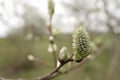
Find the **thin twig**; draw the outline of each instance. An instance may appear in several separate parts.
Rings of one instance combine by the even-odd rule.
[[[33,61],[37,63],[39,63],[48,67],[52,67],[52,68],[54,67],[50,64],[38,58],[35,58]]]
[[[32,55],[28,55],[27,57],[29,61],[30,61],[44,65],[48,67],[52,67],[53,69],[53,67],[50,63],[46,63],[48,62],[42,60],[42,59],[35,57]]]
[[[51,21],[52,23],[52,17],[54,16],[50,16],[49,24],[48,25],[49,37],[52,37],[54,39],[50,40],[49,38],[50,45],[51,43],[53,57],[54,63],[55,68],[56,67],[57,61],[56,52],[54,48],[54,43],[55,45],[54,38],[52,31],[52,26]]]

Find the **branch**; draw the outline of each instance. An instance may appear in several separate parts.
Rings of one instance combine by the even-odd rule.
[[[61,62],[61,63],[58,67],[48,74],[42,77],[34,78],[30,80],[50,80],[56,77],[67,73],[74,70],[79,68],[84,64],[85,64],[90,61],[94,59],[96,56],[100,55],[105,48],[106,48],[107,44],[105,44],[101,46],[101,48],[100,46],[98,50],[94,51],[93,55],[92,53],[93,57],[91,58],[90,56],[85,58],[86,59],[81,59],[79,63],[76,65],[72,67],[64,72],[60,72],[60,69],[65,65],[70,62],[73,62],[72,56],[65,61]],[[0,78],[0,80],[14,80],[14,79],[10,79]],[[16,80],[25,80],[27,79],[22,79],[18,78],[20,79],[15,79]]]
[[[87,63],[88,62],[92,60],[97,56],[101,54],[101,52],[105,49],[106,45],[101,45],[103,46],[100,46],[98,50],[94,51],[93,55],[92,53],[93,56],[89,56],[84,59],[81,59],[79,63],[78,64],[63,72],[58,71],[66,64],[73,61],[71,58],[71,57],[67,60],[59,65],[59,67],[58,67],[50,73],[46,75],[41,78],[37,79],[38,80],[49,80],[55,77],[59,76],[63,74],[65,74],[76,69],[80,68],[81,65],[82,67],[82,65]]]
[[[46,75],[41,78],[37,79],[38,80],[49,80],[55,77],[60,74],[62,73],[58,71],[62,68],[62,67],[68,63],[73,61],[73,59],[71,57],[66,60],[67,61],[61,62],[61,63],[57,68],[50,73]],[[80,63],[82,60],[81,58],[81,60]]]

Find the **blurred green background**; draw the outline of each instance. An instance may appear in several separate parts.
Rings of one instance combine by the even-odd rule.
[[[27,59],[27,55],[31,54],[37,58],[53,65],[53,63],[52,54],[47,51],[49,43],[48,38],[46,35],[39,40],[25,41],[19,38],[17,38],[17,42],[15,39],[15,41],[11,40],[11,38],[0,39],[0,45],[1,43],[0,50],[0,73],[1,77],[14,78],[31,78],[41,76],[46,74],[53,70],[53,67],[47,66],[36,62],[32,62]],[[116,45],[120,44],[118,43],[119,41],[117,40],[117,44],[115,44],[116,37],[113,38],[113,35],[111,39],[111,35],[107,34],[92,34],[92,40],[97,42],[99,39],[99,44],[98,46],[102,44],[103,45],[105,46],[100,55],[98,56],[93,60],[83,65],[79,68],[72,71],[71,72],[64,75],[59,76],[52,80],[59,80],[63,79],[72,80],[106,80],[108,73],[109,75],[109,71],[111,72],[109,69],[111,65],[112,64],[116,65],[116,66],[112,72],[112,74],[110,77],[113,76],[114,78],[119,77],[119,67],[117,66],[120,66],[119,60],[118,59],[117,64],[112,63],[113,56],[115,55],[116,49]],[[55,37],[56,40],[55,41],[58,46],[58,52],[62,46],[66,46],[69,50],[70,53],[72,53],[72,38],[71,34],[62,34]],[[116,57],[115,59],[117,59]],[[117,71],[117,75],[116,73]]]

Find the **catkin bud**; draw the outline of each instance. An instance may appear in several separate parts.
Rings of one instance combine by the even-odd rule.
[[[54,50],[56,53],[57,49],[57,45],[55,44],[51,45],[53,44],[49,44],[48,48],[48,52],[52,53]]]
[[[54,13],[54,2],[51,0],[49,0],[48,4],[49,14],[51,17]]]
[[[27,56],[28,60],[33,61],[35,59],[33,55],[29,55]]]
[[[62,47],[59,53],[59,61],[64,61],[68,59],[68,51],[66,47]]]
[[[49,40],[52,44],[54,40],[54,37],[53,36],[49,36]]]
[[[73,60],[78,61],[89,55],[91,51],[90,46],[90,38],[88,34],[88,33],[85,28],[81,26],[82,27],[77,28],[73,34],[73,45],[72,43],[74,53],[73,58]]]

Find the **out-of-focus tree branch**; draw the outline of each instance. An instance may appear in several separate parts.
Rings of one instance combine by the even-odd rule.
[[[111,20],[115,20],[117,24],[116,25],[120,26],[120,19],[114,16],[109,12],[108,8],[109,4],[108,6],[109,0],[102,0],[103,2],[104,8],[103,8],[105,13],[106,13],[107,18],[106,25],[108,26],[111,33],[114,34],[114,28],[117,26],[113,26],[111,23]]]
[[[113,80],[114,75],[116,77],[114,74],[117,74],[117,67],[119,62],[120,54],[120,48],[119,50],[120,44],[118,42],[120,39],[118,35],[114,41],[115,41],[114,45],[115,43],[115,50],[113,54],[113,58],[111,60],[110,66],[108,70],[107,79],[108,80]]]

